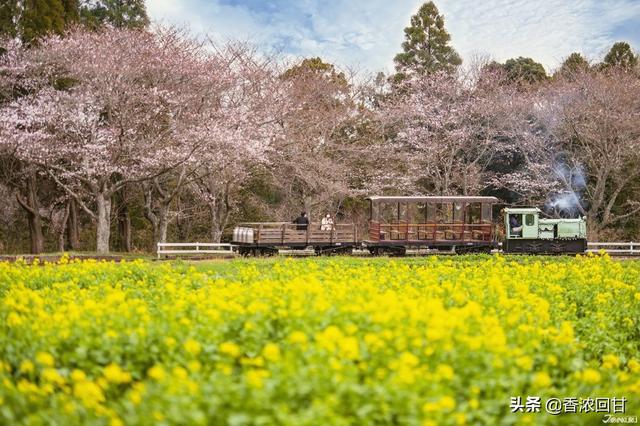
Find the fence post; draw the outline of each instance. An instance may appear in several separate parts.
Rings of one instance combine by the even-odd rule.
[[[162,244],[158,242],[157,245],[157,260],[160,260],[161,255],[160,252],[161,248],[160,244]]]
[[[198,242],[196,242],[196,251],[199,251],[200,243]]]

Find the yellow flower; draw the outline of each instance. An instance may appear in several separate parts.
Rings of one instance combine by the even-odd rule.
[[[9,327],[13,327],[21,325],[24,321],[22,317],[16,313],[14,312],[10,312],[7,318],[7,324]]]
[[[118,384],[122,384],[130,382],[132,378],[130,373],[123,371],[120,366],[114,363],[112,363],[105,367],[103,373],[106,380],[111,383]]]
[[[240,355],[240,347],[236,344],[232,342],[228,341],[220,344],[219,347],[220,352],[231,357],[236,358]]]
[[[531,357],[527,356],[521,356],[516,359],[516,365],[522,369],[526,371],[530,371],[533,367],[533,360]]]
[[[79,399],[82,403],[84,405],[89,408],[94,408],[106,400],[102,390],[99,386],[94,383],[90,381],[83,381],[74,384],[73,391],[73,395]]]
[[[74,369],[71,374],[71,377],[72,381],[77,382],[83,381],[86,380],[86,375],[83,371],[78,369]]]
[[[53,384],[61,385],[65,383],[65,379],[60,375],[56,369],[52,368],[45,368],[42,372],[42,379]]]
[[[601,381],[601,376],[599,372],[593,369],[589,368],[588,368],[583,371],[582,370],[581,377],[582,381],[588,384],[596,384]]]
[[[360,357],[359,346],[359,342],[357,338],[349,336],[350,337],[345,337],[341,338],[338,342],[338,346],[342,355],[345,359],[354,360],[358,359]]]
[[[29,360],[25,360],[20,363],[19,371],[22,373],[28,374],[33,372],[34,370],[34,364]]]
[[[184,346],[185,350],[191,355],[195,357],[199,355],[202,349],[202,348],[199,342],[193,339],[189,339],[185,341]]]
[[[51,367],[53,367],[55,362],[53,356],[50,354],[46,352],[38,352],[35,358],[38,363],[44,366]]]
[[[456,404],[455,399],[449,396],[445,396],[441,398],[439,402],[439,406],[442,411],[451,411],[456,408]]]
[[[307,343],[308,339],[306,334],[300,331],[295,331],[290,334],[288,339],[290,343],[295,344],[299,344],[303,345]]]
[[[148,376],[155,380],[159,381],[163,380],[166,376],[166,373],[162,366],[158,365],[155,365],[148,370]]]
[[[444,364],[439,364],[436,369],[436,374],[441,378],[445,380],[449,380],[453,379],[454,375],[454,372],[452,367],[448,365]]]
[[[640,363],[638,360],[634,359],[630,359],[627,364],[628,367],[631,372],[636,373],[640,373]]]
[[[619,359],[616,355],[612,354],[608,354],[603,356],[603,358],[602,367],[606,369],[613,369],[618,368],[620,364],[620,360]]]
[[[418,366],[420,362],[418,358],[413,354],[409,352],[404,352],[400,355],[399,359],[400,363],[409,367],[414,367]]]
[[[532,383],[535,388],[541,389],[550,387],[552,385],[552,381],[548,374],[545,372],[540,372],[535,374],[534,374],[533,378]]]
[[[188,376],[188,375],[187,371],[183,368],[178,366],[179,367],[174,367],[172,371],[173,376],[177,378],[181,381],[185,380]]]
[[[280,350],[278,345],[274,343],[269,343],[263,348],[262,353],[263,357],[267,360],[272,362],[276,362],[280,360],[281,355]]]
[[[187,363],[187,367],[191,372],[196,373],[200,371],[202,366],[200,362],[196,360],[192,360]]]
[[[249,385],[254,388],[259,389],[263,387],[265,378],[269,377],[269,371],[262,369],[253,369],[246,372],[245,375],[246,380]]]

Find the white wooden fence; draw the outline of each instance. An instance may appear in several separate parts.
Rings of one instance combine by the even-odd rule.
[[[188,255],[227,255],[227,256],[235,254],[234,248],[237,246],[227,243],[201,243],[198,242],[194,243],[157,243],[157,258],[159,259],[163,256],[167,256],[171,255],[175,256]]]
[[[614,255],[624,255],[635,256],[640,255],[640,242],[587,242],[587,252],[592,252],[597,253],[602,250],[609,254]]]
[[[196,255],[213,255],[232,256],[237,253],[237,246],[227,243],[157,243],[157,259],[168,256]],[[587,242],[587,252],[599,253],[602,250],[609,254],[616,256],[640,256],[640,242]],[[280,250],[281,254],[298,255],[316,255],[310,251]],[[368,254],[368,252],[360,250],[356,250],[354,254],[359,255]]]

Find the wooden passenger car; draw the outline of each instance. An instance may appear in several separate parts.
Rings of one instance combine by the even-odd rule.
[[[284,222],[259,222],[255,223],[241,223],[234,229],[233,243],[238,245],[240,254],[249,255],[276,253],[279,248],[302,249],[312,246],[318,254],[329,253],[350,253],[359,243],[355,224],[334,224],[332,230],[321,230],[320,223],[310,223],[306,230],[300,229],[300,225]]]
[[[495,229],[492,218],[493,205],[498,202],[497,198],[478,196],[469,197],[461,196],[374,196],[369,198],[371,211],[367,237],[363,242],[372,254],[404,254],[407,248],[433,248],[453,250],[459,253],[478,252],[489,252],[496,246]]]

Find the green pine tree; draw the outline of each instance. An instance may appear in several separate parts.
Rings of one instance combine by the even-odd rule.
[[[427,74],[439,71],[453,72],[462,62],[461,58],[449,43],[451,38],[445,27],[444,18],[439,12],[435,4],[431,1],[422,5],[417,14],[411,17],[411,26],[404,28],[405,40],[402,45],[404,51],[395,56],[396,70],[403,74],[414,72],[421,74]]]
[[[590,65],[588,61],[580,53],[574,52],[565,59],[559,69],[555,72],[554,77],[559,77],[559,76],[570,79],[577,74],[581,73],[590,69]]]
[[[506,73],[507,79],[515,83],[525,83],[534,84],[546,80],[548,77],[543,65],[530,58],[520,57],[514,59],[513,58],[506,61],[504,65],[504,69]]]
[[[12,38],[17,35],[17,28],[15,22],[18,16],[19,9],[17,0],[7,0],[0,3],[0,36],[7,36]]]
[[[611,48],[605,57],[602,66],[604,68],[614,67],[627,68],[634,68],[638,63],[638,57],[634,53],[630,45],[625,42],[616,42]]]
[[[100,0],[96,1],[90,0],[81,0],[80,9],[80,14],[82,22],[89,27],[96,28],[106,23],[118,28],[145,28],[149,23],[149,21],[144,0]]]
[[[33,42],[39,37],[51,33],[62,34],[65,28],[65,11],[61,0],[26,0],[24,3],[24,9],[18,25],[18,30],[24,42]]]

